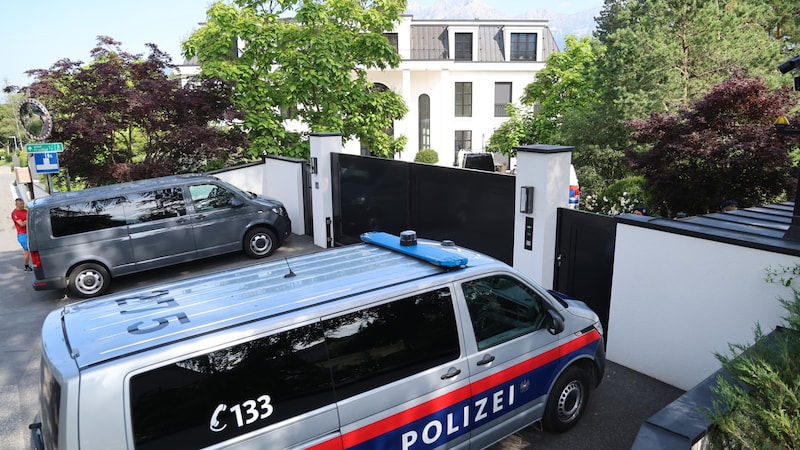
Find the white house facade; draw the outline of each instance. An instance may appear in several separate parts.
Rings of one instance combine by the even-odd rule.
[[[414,20],[412,16],[403,16],[393,32],[385,35],[395,45],[402,58],[400,66],[394,69],[370,70],[367,75],[372,82],[382,84],[403,97],[409,110],[404,118],[395,122],[394,136],[407,136],[406,150],[396,157],[411,162],[419,150],[429,148],[438,152],[440,165],[455,165],[459,151],[484,151],[490,137],[497,127],[507,120],[506,106],[509,102],[518,104],[526,86],[535,80],[535,74],[543,68],[549,55],[559,50],[546,20]],[[348,142],[343,149],[349,153],[363,153],[357,142]]]

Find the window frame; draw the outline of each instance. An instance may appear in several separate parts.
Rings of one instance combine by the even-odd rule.
[[[455,149],[458,151],[462,150],[467,151],[472,151],[472,130],[454,130],[454,137]]]
[[[532,32],[510,32],[510,61],[537,61],[537,53],[538,33]]]
[[[474,37],[472,32],[454,32],[454,61],[474,61],[473,52],[473,41]]]
[[[464,82],[456,81],[454,87],[454,117],[472,117],[473,83],[471,82]]]
[[[487,350],[502,344],[531,334],[546,329],[547,317],[547,312],[552,306],[546,295],[532,285],[517,277],[507,273],[491,273],[460,282],[458,286],[459,293],[462,297],[467,308],[467,314],[472,332],[472,337],[479,352]],[[502,278],[516,282],[516,287],[520,287],[529,293],[533,302],[529,309],[536,309],[538,316],[529,325],[512,327],[508,324],[516,320],[520,326],[525,324],[520,315],[512,316],[513,311],[508,308],[501,309],[497,308],[487,309],[493,305],[488,302],[484,305],[480,305],[473,300],[467,288],[477,284],[482,281]],[[504,305],[515,307],[521,312],[524,305],[520,302],[507,301]],[[509,316],[501,316],[490,314],[495,311],[509,312]],[[483,321],[483,328],[477,325]],[[496,288],[493,292],[501,293]],[[480,312],[476,309],[481,306]],[[481,288],[485,286],[476,286]]]
[[[512,82],[495,82],[494,101],[494,117],[509,117],[507,110],[507,105],[512,103],[512,98],[513,86]],[[505,94],[505,92],[501,92],[497,89],[507,86],[507,98],[500,98],[500,94]]]

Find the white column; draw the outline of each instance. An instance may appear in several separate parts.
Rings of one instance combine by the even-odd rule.
[[[311,190],[313,222],[314,244],[323,248],[333,247],[333,221],[332,198],[331,153],[342,151],[342,135],[338,133],[311,133],[310,138],[311,174]]]
[[[514,250],[513,263],[514,267],[533,278],[547,288],[553,288],[555,248],[557,228],[557,207],[568,207],[569,191],[569,179],[572,147],[537,144],[515,147],[517,154],[516,177],[516,203],[517,209],[514,228]],[[524,187],[532,187],[533,203],[531,212],[520,212]]]

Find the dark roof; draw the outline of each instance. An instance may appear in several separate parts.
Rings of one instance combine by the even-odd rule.
[[[791,225],[795,202],[785,202],[777,204],[740,209],[726,212],[721,212],[675,219],[624,214],[619,217],[620,223],[633,224],[654,229],[721,242],[796,256],[800,256],[800,225],[792,232],[796,236],[793,240],[784,238]]]

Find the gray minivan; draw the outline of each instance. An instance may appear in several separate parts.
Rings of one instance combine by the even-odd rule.
[[[506,264],[449,242],[418,239],[411,231],[397,236],[372,231],[361,236],[364,243],[164,283],[63,306],[49,314],[43,323],[39,420],[31,425],[36,449],[254,449],[375,450],[482,449],[537,421],[553,432],[566,431],[577,423],[585,411],[592,390],[603,380],[606,346],[598,316],[583,303],[548,290]]]
[[[94,297],[107,291],[113,277],[119,276],[243,249],[252,258],[261,258],[269,255],[291,234],[291,222],[282,203],[246,192],[211,175],[189,174],[149,179],[56,194],[34,200],[28,204],[28,242],[34,269],[33,287],[37,290],[68,288],[71,293],[81,297]]]

